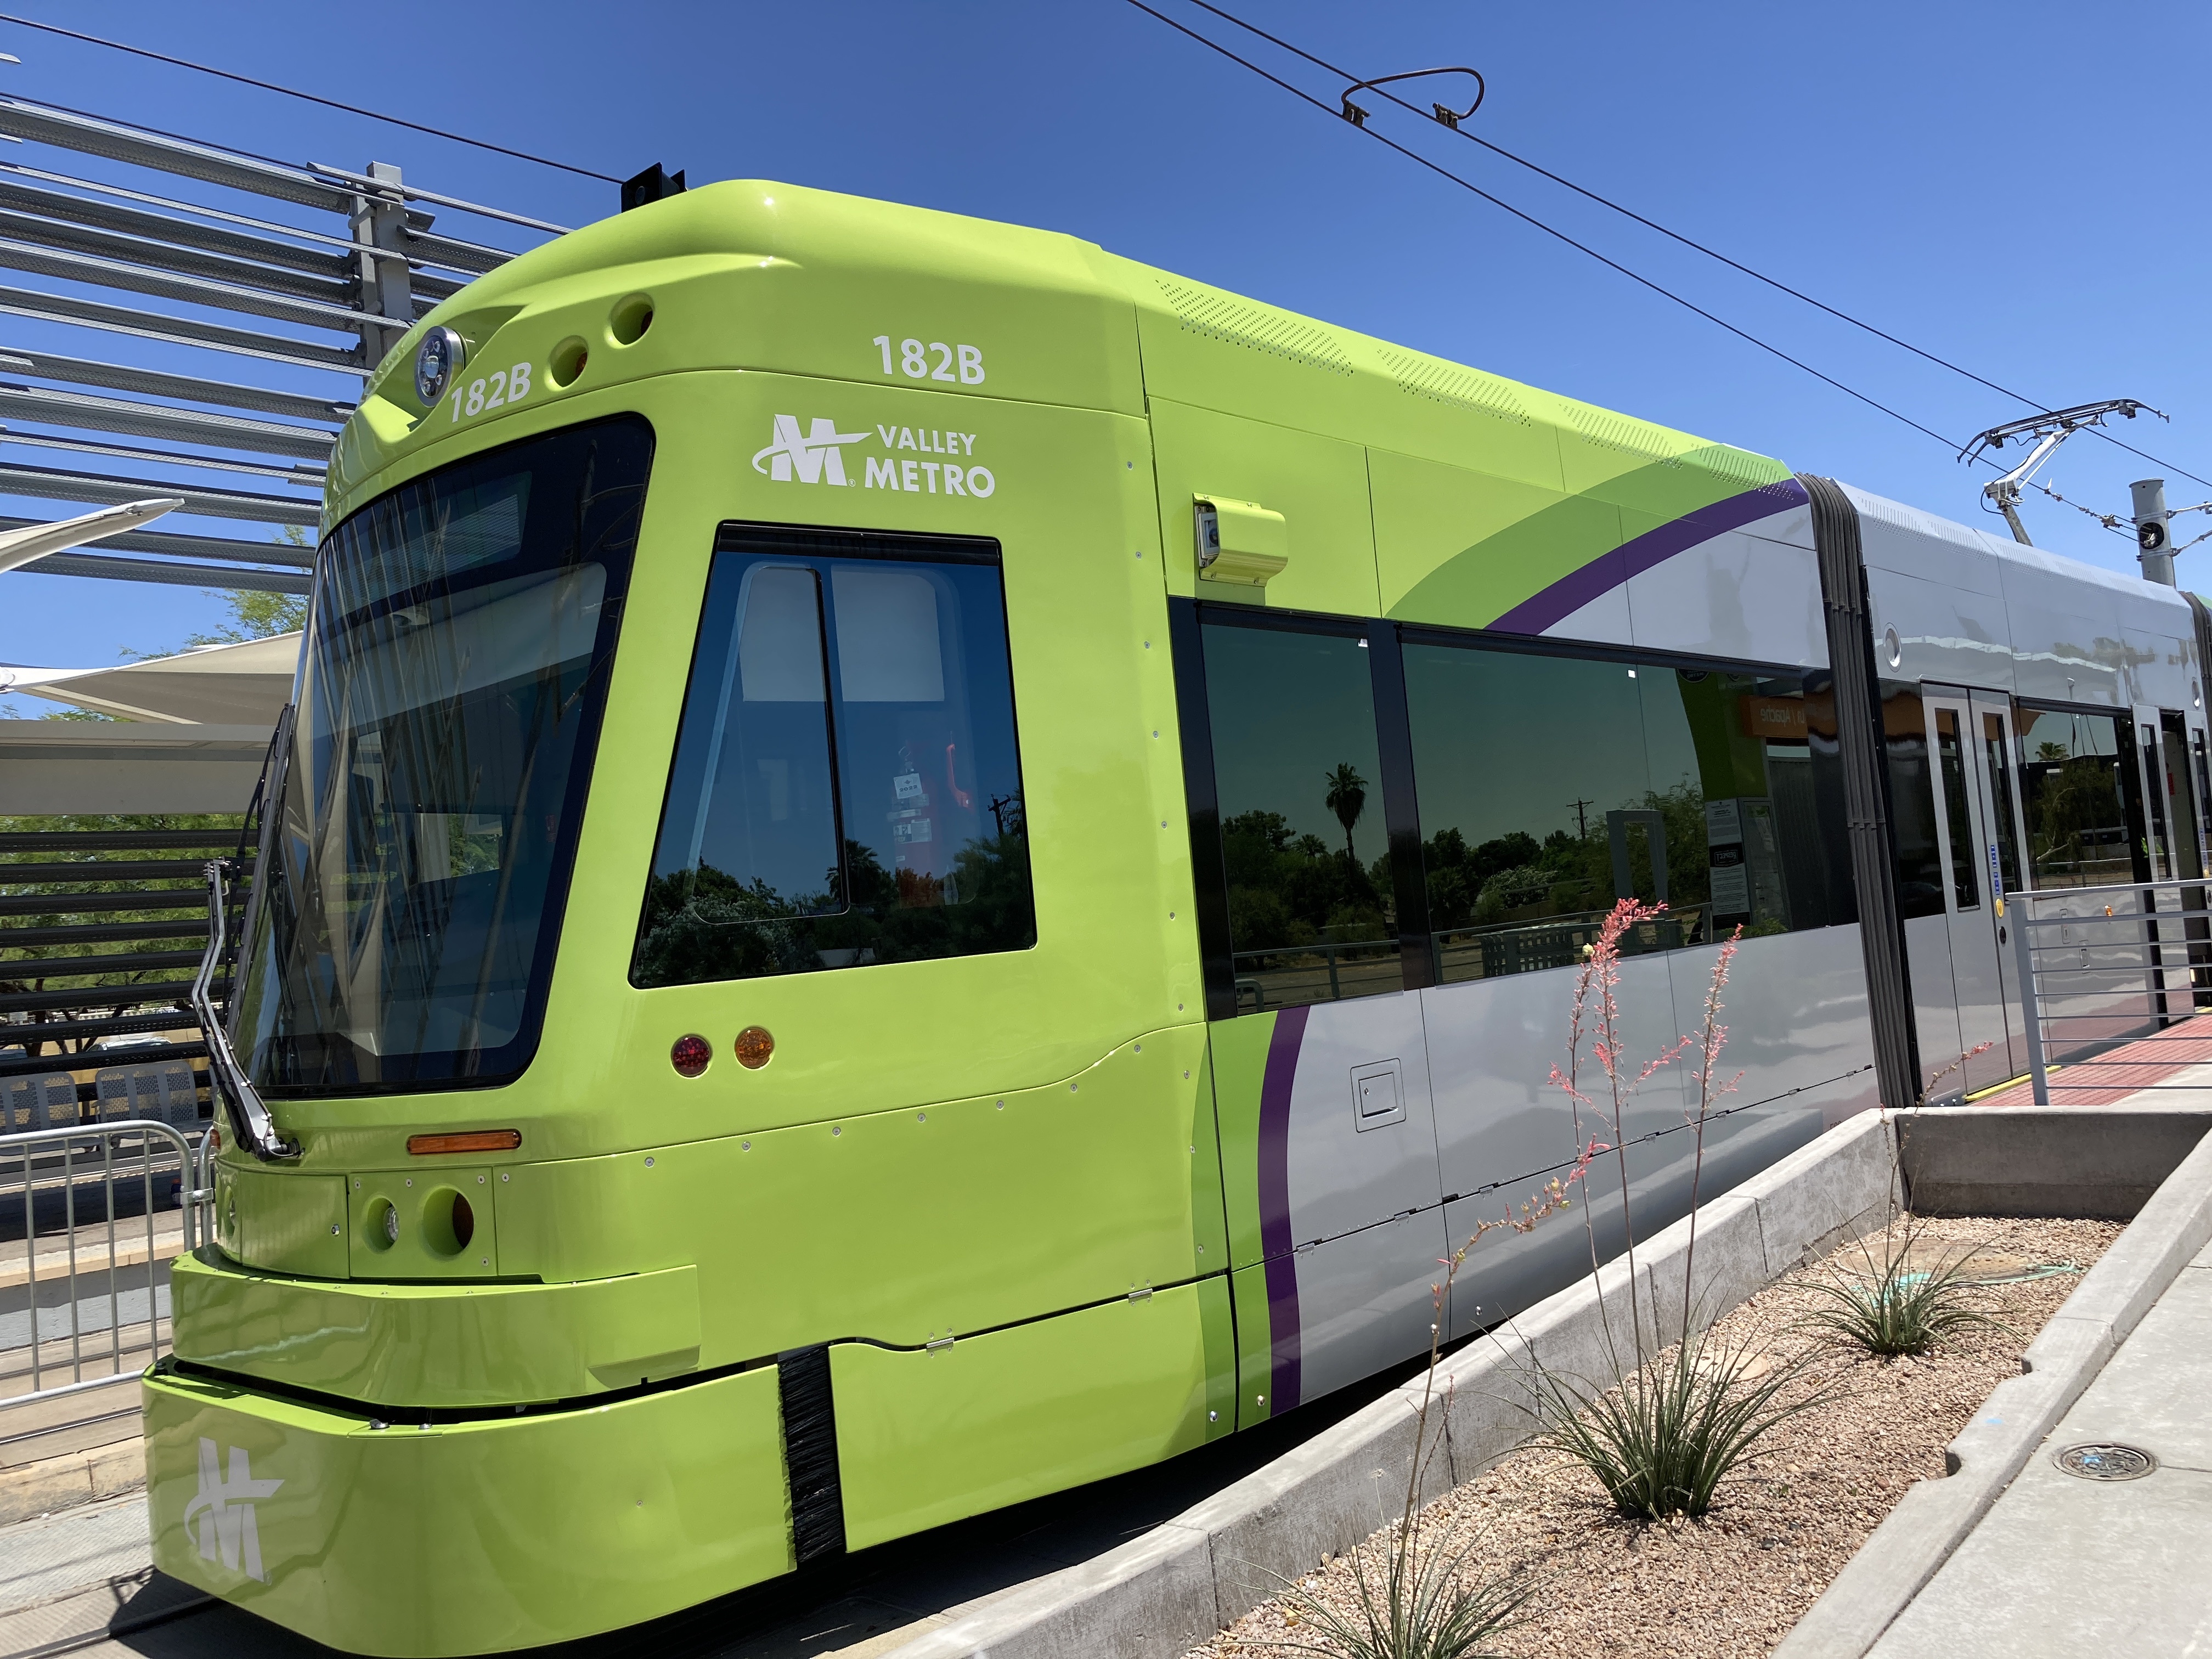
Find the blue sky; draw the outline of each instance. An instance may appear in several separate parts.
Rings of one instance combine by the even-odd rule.
[[[1977,523],[1978,481],[1944,447],[1749,346],[1293,100],[1118,0],[1018,3],[440,4],[392,0],[374,10],[234,0],[217,7],[79,0],[30,15],[361,103],[620,176],[659,160],[692,180],[766,177],[1050,228],[1304,313],[1722,441]],[[2193,134],[2186,83],[2160,67],[2204,61],[2212,13],[2201,6],[1343,5],[1244,0],[1239,14],[1365,75],[1463,62],[1485,72],[1490,94],[1470,125],[1494,142],[1981,374],[2053,404],[2132,395],[2172,416],[2120,428],[2130,442],[2212,479],[2212,385],[2204,322],[2207,147]],[[0,23],[5,89],[297,162],[398,162],[412,183],[574,225],[613,210],[615,187]],[[1377,127],[1735,324],[1956,440],[2024,407],[1789,301],[1424,123],[1378,116]],[[220,602],[194,591],[10,574],[0,606],[0,660],[79,665],[172,646],[219,618]],[[2124,513],[2130,480],[2165,471],[2175,507],[2212,498],[2212,489],[2086,436],[2063,451],[2053,477],[2069,498]],[[2040,496],[2027,510],[2039,544],[2132,571],[2133,542]],[[179,348],[161,361],[188,371],[344,392],[344,381]],[[1330,98],[1335,84],[1181,0],[1153,3]],[[145,358],[0,316],[0,344]],[[105,163],[9,144],[3,159],[106,178]],[[2183,583],[2212,590],[2211,543],[2182,557]],[[442,214],[440,228],[498,240],[491,228]],[[56,517],[58,504],[7,501],[0,511]],[[16,447],[17,462],[79,464]]]

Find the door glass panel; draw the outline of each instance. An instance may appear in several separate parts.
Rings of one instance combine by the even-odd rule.
[[[1984,745],[1995,822],[1993,832],[1997,848],[1998,872],[2004,892],[2019,891],[2022,886],[2018,854],[2018,835],[2013,790],[2011,747],[2007,740],[2003,716],[1986,712],[1983,714]]]
[[[2212,811],[2212,757],[2209,757],[2206,732],[2199,728],[2191,733],[2195,767],[2197,800],[2203,803],[2204,811]],[[2204,844],[2203,823],[2200,815],[2199,826],[2199,848]]]
[[[2020,710],[2021,793],[2028,836],[2028,879],[2038,889],[2089,886],[2127,882],[2134,877],[2134,863],[2120,770],[2124,760],[2121,723],[2113,716],[2022,707]]]
[[[2140,726],[2142,760],[2149,786],[2147,812],[2151,880],[2172,874],[2167,855],[2166,790],[2162,781],[2163,766],[2158,728],[2145,724]]]
[[[1364,640],[1208,622],[1202,635],[1237,1002],[1244,1012],[1399,990],[1402,988],[1370,672]]]
[[[2173,723],[2164,726],[2160,750],[2163,763],[2164,790],[2171,807],[2175,873],[2181,878],[2200,878],[2203,873],[2198,811],[2192,788],[2184,732],[2178,718],[2172,717]]]
[[[1965,751],[1958,712],[1946,707],[1934,710],[1938,760],[1941,768],[1949,842],[1951,884],[1957,909],[1963,911],[1977,908],[1979,903],[1978,854],[1970,822]]]
[[[1943,882],[1924,714],[1917,690],[1893,686],[1884,688],[1883,711],[1886,755],[1890,783],[1892,822],[1896,847],[1899,902],[1901,918],[1909,919],[1944,914]]]

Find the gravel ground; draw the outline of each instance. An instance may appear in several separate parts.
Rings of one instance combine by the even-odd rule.
[[[1621,1519],[1582,1466],[1545,1449],[1526,1448],[1428,1507],[1423,1524],[1434,1538],[1477,1538],[1463,1571],[1477,1579],[1522,1571],[1540,1577],[1528,1625],[1496,1641],[1497,1652],[1559,1659],[1645,1653],[1723,1656],[1764,1655],[1784,1636],[1915,1480],[1943,1476],[1943,1449],[1999,1382],[2019,1372],[2019,1355],[2079,1281],[2075,1273],[1982,1285],[1976,1301],[2012,1328],[1969,1328],[1919,1358],[1875,1361],[1801,1323],[1820,1300],[1807,1284],[1820,1271],[1863,1265],[1857,1245],[1772,1285],[1721,1322],[1716,1334],[1783,1364],[1805,1355],[1808,1365],[1782,1397],[1821,1396],[1765,1437],[1756,1462],[1723,1483],[1710,1514],[1700,1520],[1646,1524]],[[1985,1281],[2056,1262],[2087,1267],[2118,1235],[2118,1225],[2090,1221],[1965,1219],[1919,1221],[1918,1261],[1974,1249],[1967,1275]],[[1279,1652],[1285,1643],[1333,1651],[1279,1600],[1263,1604],[1189,1656],[1189,1659]],[[1303,1583],[1338,1606],[1352,1607],[1352,1571],[1341,1557],[1319,1565]],[[1371,1562],[1387,1547],[1387,1531],[1362,1547]]]

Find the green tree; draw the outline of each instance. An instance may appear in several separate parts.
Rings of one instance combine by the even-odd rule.
[[[1342,825],[1345,833],[1347,865],[1355,872],[1358,869],[1352,838],[1353,827],[1363,812],[1366,798],[1366,781],[1348,761],[1339,764],[1324,777],[1328,787],[1324,803]]]

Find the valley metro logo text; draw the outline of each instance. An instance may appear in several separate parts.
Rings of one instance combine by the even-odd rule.
[[[774,415],[770,443],[752,457],[753,469],[775,481],[848,487],[856,482],[846,472],[843,447],[878,438],[887,451],[912,450],[949,458],[972,456],[977,434],[879,426],[872,432],[842,434],[831,418],[816,416],[803,434],[798,416]],[[906,459],[895,453],[886,458],[865,457],[864,487],[988,499],[995,491],[995,477],[988,467],[930,459]]]

